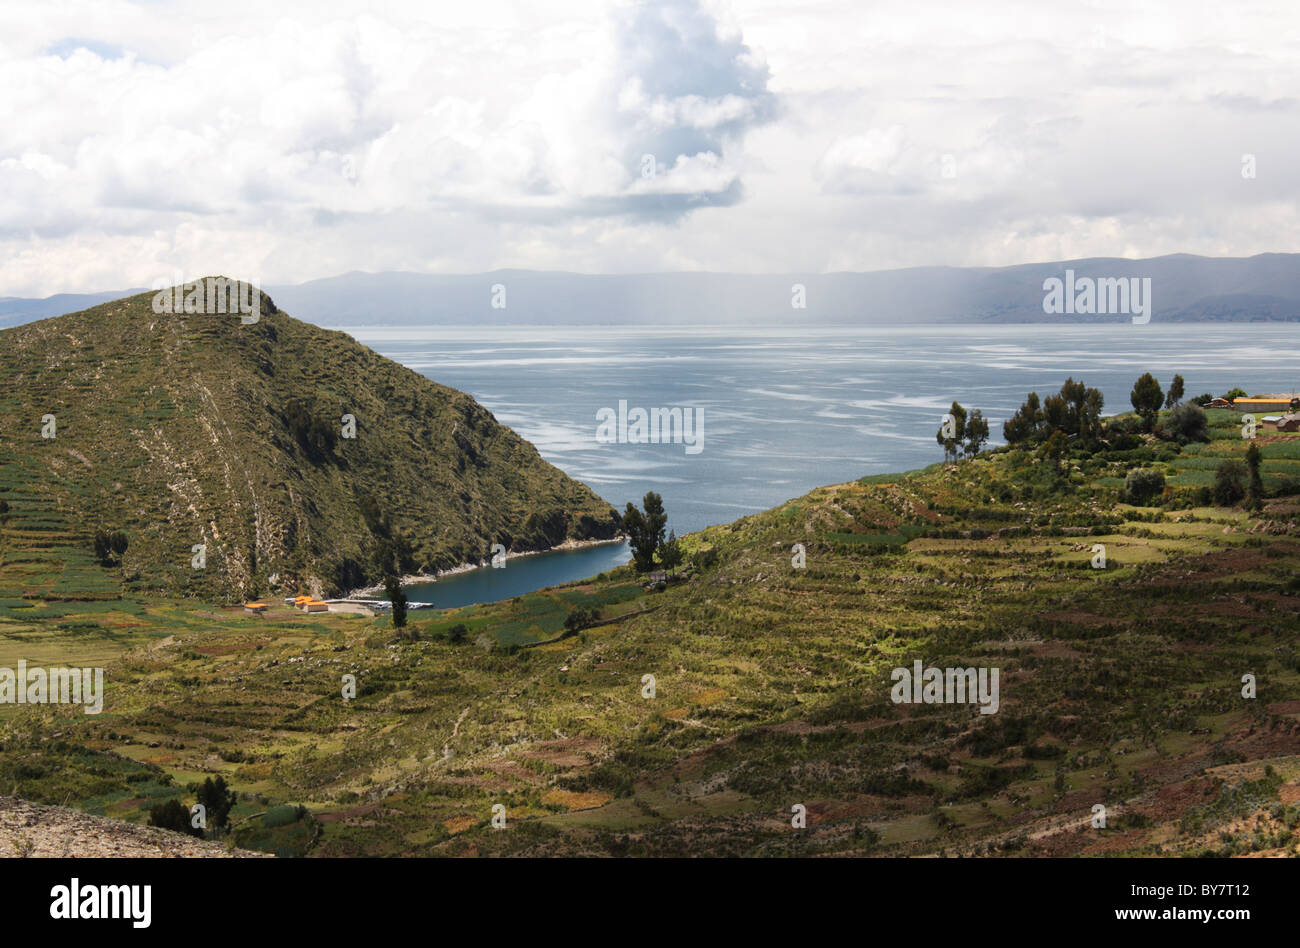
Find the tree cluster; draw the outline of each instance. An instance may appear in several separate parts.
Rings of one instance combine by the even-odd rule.
[[[104,566],[112,566],[117,564],[129,546],[129,539],[125,532],[119,531],[110,532],[104,529],[100,529],[95,532],[93,539],[94,556]]]
[[[684,555],[674,532],[666,536],[667,520],[661,496],[654,492],[647,492],[643,498],[644,512],[630,501],[622,517],[623,528],[629,539],[635,567],[638,573],[650,572],[655,566],[657,561],[665,570],[672,570],[681,564]]]
[[[1058,432],[1066,439],[1096,440],[1102,433],[1101,411],[1104,405],[1104,398],[1098,389],[1086,386],[1083,381],[1075,381],[1071,376],[1062,386],[1059,392],[1041,400],[1037,392],[1030,392],[1018,410],[1003,426],[1003,434],[1009,445],[1046,441]]]
[[[976,456],[988,440],[990,432],[987,420],[980,409],[968,413],[965,407],[954,400],[948,413],[951,418],[951,423],[946,419],[936,434],[936,440],[944,449],[946,462],[953,463],[963,453],[968,457]]]

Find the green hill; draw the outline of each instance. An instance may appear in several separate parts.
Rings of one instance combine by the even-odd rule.
[[[323,330],[289,317],[262,294],[259,321],[245,325],[237,315],[156,315],[149,293],[0,332],[0,497],[9,506],[0,563],[0,597],[115,598],[123,586],[139,591],[230,599],[303,589],[324,594],[375,580],[369,557],[380,539],[405,536],[415,548],[404,567],[424,571],[484,560],[498,541],[511,550],[541,550],[570,539],[609,538],[617,532],[617,514],[586,486],[567,477],[466,394],[447,388],[369,350],[342,332]],[[98,530],[125,532],[130,546],[107,567],[95,558],[92,539]],[[194,546],[205,545],[205,568],[193,568]],[[355,418],[355,437],[345,430],[344,415]]]

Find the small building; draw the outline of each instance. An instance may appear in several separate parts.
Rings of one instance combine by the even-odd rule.
[[[266,603],[260,602],[250,602],[243,605],[245,614],[252,615],[261,615],[266,612],[268,607]]]
[[[1252,413],[1257,412],[1290,412],[1291,396],[1266,396],[1257,398],[1238,398],[1233,401],[1232,407],[1236,410]]]
[[[663,571],[650,571],[648,581],[650,584],[665,583],[667,582],[667,574]]]
[[[1280,417],[1276,424],[1276,430],[1284,432],[1300,432],[1300,413],[1289,413]]]
[[[329,606],[326,602],[318,600],[310,600],[303,604],[303,610],[309,613],[324,612],[329,611]]]
[[[1232,409],[1234,404],[1226,399],[1219,397],[1220,398],[1215,398],[1205,405],[1206,408],[1217,409]]]

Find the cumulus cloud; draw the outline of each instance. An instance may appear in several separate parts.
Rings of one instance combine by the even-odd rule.
[[[1176,0],[1051,6],[1032,0],[971,4],[949,0],[864,11],[850,0],[669,0],[592,6],[585,0],[533,4],[486,0],[467,5],[290,0],[281,4],[70,0],[56,5],[4,5],[0,14],[0,294],[28,295],[142,285],[172,272],[255,274],[277,283],[358,269],[470,272],[511,266],[606,271],[677,269],[789,272],[938,264],[988,265],[1073,256],[1189,252],[1235,254],[1294,249],[1300,241],[1300,149],[1289,124],[1300,100],[1299,12],[1260,0],[1210,6],[1191,17]],[[1256,177],[1240,173],[1246,154],[1254,156]]]

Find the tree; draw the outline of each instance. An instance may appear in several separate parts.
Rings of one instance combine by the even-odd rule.
[[[1043,446],[1044,455],[1054,462],[1054,468],[1060,473],[1064,473],[1065,460],[1069,447],[1069,440],[1062,430],[1058,429],[1053,431]]]
[[[1052,400],[1061,404],[1061,419],[1052,425],[1068,434],[1087,440],[1096,438],[1101,431],[1100,414],[1105,401],[1098,389],[1087,387],[1082,380],[1076,381],[1071,377],[1062,385],[1059,395]]]
[[[1289,408],[1291,412],[1300,412],[1300,397],[1294,397],[1290,399]],[[4,507],[3,502],[0,502],[0,507]],[[2,509],[0,513],[4,512]],[[7,507],[5,507],[6,511]]]
[[[129,539],[126,533],[119,531],[110,532],[103,529],[97,529],[93,538],[93,546],[95,557],[104,566],[111,566],[118,562],[129,546]]]
[[[1204,407],[1214,400],[1214,396],[1210,393],[1207,392],[1197,396],[1190,401],[1199,406]]]
[[[396,575],[390,574],[384,580],[385,591],[392,608],[392,623],[394,627],[400,629],[406,625],[407,615],[407,597],[402,588],[400,580]]]
[[[1247,397],[1248,394],[1245,390],[1238,387],[1234,387],[1224,394],[1222,398],[1230,402],[1238,398]]]
[[[958,402],[954,400],[948,413],[952,419],[945,418],[936,434],[936,440],[944,449],[945,461],[950,463],[956,460],[965,435],[967,412]]]
[[[201,838],[203,834],[202,829],[193,826],[190,811],[175,799],[170,799],[162,804],[154,805],[150,810],[149,821],[148,825]]]
[[[638,572],[648,572],[654,568],[655,556],[664,546],[667,518],[660,495],[654,492],[647,492],[643,499],[644,513],[629,501],[623,517],[623,526],[632,548],[635,567]]]
[[[1068,438],[1078,438],[1085,441],[1097,440],[1102,432],[1101,414],[1105,399],[1099,389],[1086,386],[1082,380],[1076,381],[1072,377],[1067,379],[1058,393],[1050,395],[1041,402],[1037,393],[1031,392],[1018,411],[1003,425],[1003,433],[1008,443],[1015,444],[1050,436],[1054,432],[1060,431]]]
[[[1185,384],[1182,376],[1176,373],[1171,383],[1165,399],[1165,409],[1171,409],[1179,405],[1185,393]]]
[[[458,623],[450,628],[447,633],[448,641],[453,644],[459,644],[464,642],[468,636],[468,627],[463,623]]]
[[[1216,472],[1215,483],[1213,489],[1213,497],[1216,503],[1221,506],[1233,506],[1242,499],[1245,493],[1243,482],[1245,474],[1244,468],[1239,462],[1231,460],[1225,460],[1219,466]]]
[[[1149,372],[1144,374],[1137,380],[1130,396],[1130,401],[1143,423],[1144,430],[1151,431],[1156,418],[1164,400],[1164,396],[1156,379]]]
[[[197,802],[205,808],[207,824],[214,829],[214,835],[228,824],[229,813],[235,804],[237,798],[234,790],[229,790],[223,776],[219,776],[214,780],[209,776],[197,790]]]
[[[966,424],[966,444],[965,451],[968,456],[973,457],[979,454],[980,450],[989,438],[989,426],[980,409],[974,409]]]
[[[653,540],[655,550],[660,549],[664,543],[667,523],[667,517],[663,504],[661,496],[654,492],[647,492],[643,499],[643,504],[647,534]]]
[[[93,541],[94,555],[101,565],[108,566],[112,565],[112,554],[111,538],[109,533],[102,529],[95,531]]]
[[[659,553],[661,563],[664,569],[671,572],[681,565],[684,558],[684,553],[674,531],[670,531],[668,538],[661,547]]]
[[[1003,428],[1004,439],[1010,444],[1016,444],[1033,438],[1042,430],[1044,423],[1042,408],[1038,394],[1030,391],[1025,401],[1011,419],[1005,422]]]
[[[1250,508],[1256,510],[1261,508],[1264,491],[1261,473],[1262,454],[1257,444],[1252,441],[1246,453],[1246,463],[1248,474],[1246,493]]]
[[[624,531],[628,537],[632,552],[636,571],[640,573],[648,572],[653,569],[655,544],[648,534],[644,516],[634,503],[628,502],[622,521]]]

